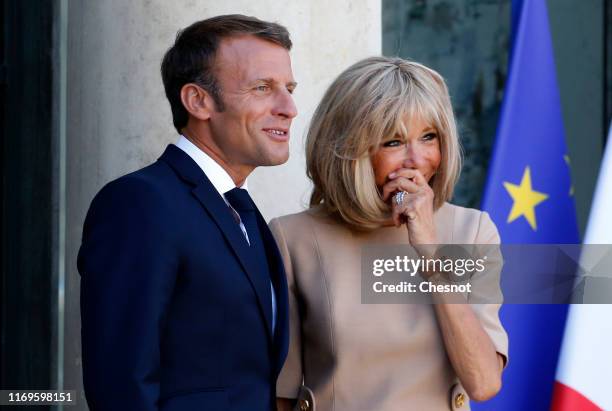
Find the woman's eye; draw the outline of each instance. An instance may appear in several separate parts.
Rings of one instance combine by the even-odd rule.
[[[393,139],[395,140],[390,140],[383,143],[383,147],[397,147],[401,145],[403,143],[398,139]]]
[[[438,137],[437,133],[432,133],[434,132],[430,133],[429,133],[423,136],[422,139],[425,141],[430,141],[436,139]]]

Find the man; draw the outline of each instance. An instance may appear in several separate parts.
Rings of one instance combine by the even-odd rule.
[[[181,136],[176,145],[170,145],[154,164],[107,184],[94,199],[86,218],[78,263],[81,279],[81,305],[84,388],[91,410],[243,410],[274,410],[275,382],[286,355],[288,339],[286,280],[275,241],[247,192],[245,180],[255,167],[283,164],[288,158],[289,127],[297,112],[291,96],[295,86],[288,52],[292,46],[287,30],[280,25],[238,15],[228,15],[197,22],[181,32],[163,59],[161,71],[175,126]]]

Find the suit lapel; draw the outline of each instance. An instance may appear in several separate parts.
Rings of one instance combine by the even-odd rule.
[[[242,267],[256,293],[260,309],[264,317],[269,335],[272,336],[270,308],[271,303],[268,278],[257,274],[258,263],[254,258],[243,234],[231,215],[227,205],[218,194],[210,182],[207,184],[201,184],[192,190],[194,195],[206,210],[224,235]]]
[[[160,159],[168,164],[185,180],[196,186],[191,190],[194,196],[204,208],[223,234],[240,264],[256,294],[261,313],[264,318],[269,337],[273,336],[270,311],[271,304],[268,279],[261,275],[257,275],[258,264],[251,252],[242,232],[234,220],[226,203],[200,168],[190,157],[179,148],[170,144]]]
[[[277,367],[276,371],[277,375],[280,373],[286,357],[288,348],[289,329],[288,306],[288,287],[283,262],[275,240],[268,226],[260,212],[256,208],[257,219],[265,249],[270,271],[270,275],[273,283],[277,305],[276,316],[276,327],[274,335],[274,344],[276,348],[277,358],[276,363]]]

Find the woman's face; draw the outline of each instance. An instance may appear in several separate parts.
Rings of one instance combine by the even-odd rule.
[[[389,181],[388,175],[392,172],[402,168],[417,169],[425,178],[429,182],[436,172],[441,162],[440,138],[436,129],[426,122],[419,116],[412,116],[406,124],[409,136],[403,137],[398,135],[386,137],[376,151],[372,154],[371,158],[376,184],[379,189]]]

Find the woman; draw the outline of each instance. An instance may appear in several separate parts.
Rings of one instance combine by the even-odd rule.
[[[423,65],[397,58],[374,57],[357,62],[340,75],[328,89],[314,115],[307,137],[307,172],[314,185],[309,210],[273,220],[271,226],[286,266],[290,293],[290,346],[288,356],[277,385],[279,410],[293,409],[302,384],[313,391],[318,411],[369,411],[469,409],[469,398],[480,401],[490,398],[499,391],[508,349],[507,336],[499,321],[497,305],[444,304],[444,297],[438,297],[437,304],[369,305],[361,304],[360,272],[361,248],[364,244],[499,244],[497,229],[486,213],[449,204],[461,163],[459,142],[447,87],[439,74]],[[298,402],[298,409],[307,409],[312,400]]]

